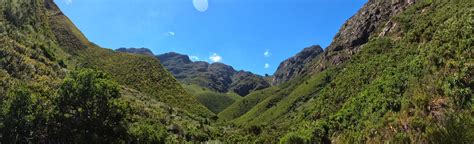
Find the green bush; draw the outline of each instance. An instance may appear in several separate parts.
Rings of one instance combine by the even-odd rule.
[[[40,97],[40,93],[33,92],[25,86],[17,86],[14,90],[10,91],[2,104],[2,109],[0,123],[2,124],[0,137],[2,142],[9,143],[22,143],[34,141],[38,141],[44,138],[46,130],[47,114],[47,108],[44,104]]]
[[[56,101],[57,107],[57,114],[56,118],[58,125],[58,132],[56,138],[63,142],[68,142],[72,141],[79,142],[111,142],[126,138],[125,137],[125,126],[123,123],[124,114],[114,102],[121,96],[119,92],[118,85],[110,80],[108,76],[104,73],[87,69],[72,72],[64,81],[60,88],[58,97]]]

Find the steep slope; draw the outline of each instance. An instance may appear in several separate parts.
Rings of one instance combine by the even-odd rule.
[[[66,72],[64,70],[66,66],[64,60],[67,58],[65,53],[54,40],[55,38],[53,34],[49,29],[47,22],[42,20],[46,19],[47,15],[44,12],[44,8],[37,6],[27,9],[21,8],[30,5],[20,2],[8,0],[6,1],[1,1],[0,30],[0,69],[1,73],[0,77],[4,79],[2,87],[3,91],[0,95],[4,97],[9,89],[15,87],[18,82],[35,84],[40,83],[51,87],[55,86],[58,80],[65,76]],[[39,5],[44,4],[41,2],[31,2],[31,5]],[[50,84],[44,84],[49,80]]]
[[[235,124],[259,129],[260,135],[254,141],[263,142],[277,142],[271,137],[282,137],[279,142],[320,143],[375,143],[390,141],[396,143],[473,143],[474,128],[472,96],[473,80],[473,46],[473,3],[469,1],[439,1],[419,0],[412,5],[410,1],[394,1],[390,2],[376,1],[369,1],[363,9],[345,25],[323,57],[314,60],[309,75],[299,75],[279,88],[262,90],[272,93],[260,95],[256,91],[222,112],[218,115],[230,120]],[[355,19],[377,19],[368,25],[377,24],[373,28],[349,26]],[[339,39],[345,32],[354,34],[345,40]],[[383,14],[383,18],[370,13],[374,8],[379,10],[378,14]],[[242,107],[252,107],[251,109],[235,110]],[[304,99],[291,102],[295,98]]]
[[[186,94],[179,84],[161,65],[158,61],[151,57],[135,55],[130,55],[122,53],[117,53],[111,50],[102,49],[88,41],[83,35],[59,9],[54,2],[47,0],[45,4],[49,18],[48,22],[60,46],[71,53],[74,56],[70,58],[73,63],[79,67],[99,69],[112,75],[119,83],[149,94],[153,96],[161,101],[171,105],[177,107],[187,110],[194,111],[210,116],[205,107],[192,108],[195,107],[181,102],[195,102],[197,99]],[[131,73],[135,71],[137,73]]]
[[[173,107],[180,108],[189,112],[207,117],[212,115],[204,106],[200,105],[195,96],[192,96],[185,92],[185,91],[178,82],[160,63],[156,58],[150,56],[140,55],[135,55],[124,53],[119,53],[112,50],[103,49],[94,47],[89,48],[78,52],[77,59],[77,66],[88,68],[97,68],[112,75],[115,80],[121,84],[147,94],[155,98],[159,101],[168,104]]]
[[[327,69],[331,71],[336,68],[343,67],[344,62],[350,59],[351,55],[356,54],[358,51],[359,47],[368,41],[369,37],[375,33],[377,27],[386,22],[393,16],[399,13],[413,2],[409,1],[398,0],[389,2],[383,1],[370,1],[363,6],[359,11],[344,24],[328,48],[323,52],[319,46],[308,47],[294,57],[288,59],[281,63],[274,75],[273,84],[277,85],[288,82],[284,87],[279,86],[280,88],[273,96],[267,95],[264,97],[268,97],[267,103],[271,101],[274,103],[281,101],[281,97],[285,97],[299,85],[303,84],[303,81],[310,79],[316,75],[322,75],[323,71]],[[226,110],[219,115],[228,115],[241,116],[234,114],[226,114]],[[242,102],[236,103],[234,105],[243,105]],[[286,94],[275,94],[280,93],[285,90]],[[298,97],[309,97],[307,96],[301,95]],[[285,111],[291,111],[291,109],[285,109]],[[251,109],[247,109],[242,114],[248,111]],[[243,106],[246,107],[254,107],[252,106]],[[235,110],[227,110],[230,111],[237,111]]]
[[[58,44],[68,52],[71,53],[75,51],[76,50],[81,50],[94,45],[95,44],[92,44],[72,22],[68,17],[64,15],[54,2],[50,0],[46,0],[44,5],[47,10],[46,13],[48,16],[48,20],[51,30],[55,36]]]
[[[336,35],[331,43],[319,57],[317,57],[318,53],[305,60],[305,63],[297,63],[286,67],[282,67],[282,70],[278,69],[276,74],[281,75],[280,77],[276,77],[273,81],[275,84],[279,84],[300,76],[303,76],[317,73],[326,69],[332,66],[337,66],[344,63],[352,57],[352,55],[356,54],[362,45],[368,42],[369,38],[372,36],[382,35],[387,32],[375,33],[376,30],[383,25],[387,25],[384,29],[384,31],[390,31],[393,23],[388,20],[393,16],[396,15],[402,11],[408,6],[414,3],[415,0],[392,0],[394,1],[383,0],[379,1],[375,0],[369,0],[369,2],[362,7],[356,14],[347,21],[345,23]],[[293,69],[297,70],[296,73],[285,69]],[[302,51],[299,55],[304,55],[305,51]]]
[[[320,54],[323,53],[323,49],[319,46],[312,46],[304,49],[296,55],[282,62],[281,62],[279,66],[274,74],[273,78],[272,85],[278,85],[284,82],[286,82],[297,76],[303,74],[301,73],[305,73],[303,70],[304,66]]]
[[[122,96],[116,103],[124,108],[123,112],[127,114],[123,122],[127,129],[126,134],[113,139],[131,142],[164,142],[205,141],[209,139],[218,139],[217,129],[209,123],[214,114],[199,103],[196,97],[189,95],[160,63],[156,58],[147,56],[119,53],[98,47],[87,40],[82,34],[58,8],[52,0],[27,0],[23,1],[9,0],[1,0],[0,5],[0,94],[2,111],[0,113],[0,141],[7,143],[26,142],[53,142],[59,137],[54,137],[56,121],[56,99],[61,96],[58,91],[63,80],[70,72],[85,68],[95,69],[106,73],[121,86],[120,92]],[[18,110],[10,106],[18,104],[23,107],[13,120],[9,115]],[[11,139],[4,137],[6,132],[16,134],[16,139]],[[16,128],[23,128],[18,131],[9,131]],[[23,100],[17,101],[20,97]]]

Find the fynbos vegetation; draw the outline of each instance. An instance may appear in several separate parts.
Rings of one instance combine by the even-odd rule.
[[[437,1],[433,0],[399,1],[370,1],[344,25],[332,44],[324,51],[318,46],[311,47],[282,63],[273,81],[244,71],[239,72],[230,67],[220,63],[211,64],[176,58],[177,54],[171,53],[174,59],[166,60],[168,55],[155,56],[147,49],[134,49],[145,55],[125,53],[102,48],[88,41],[84,36],[59,9],[52,0],[0,0],[0,143],[198,143],[202,142],[221,143],[474,143],[474,108],[473,99],[474,77],[473,38],[474,28],[474,2],[466,0]]]

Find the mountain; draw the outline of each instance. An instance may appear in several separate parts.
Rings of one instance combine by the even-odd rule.
[[[85,142],[132,142],[139,143],[144,142],[155,143],[183,141],[204,141],[218,134],[211,131],[218,128],[210,125],[209,121],[215,119],[214,114],[201,104],[196,97],[188,94],[179,83],[161,64],[156,58],[147,56],[121,53],[99,47],[88,40],[70,20],[63,14],[52,0],[1,0],[0,5],[0,105],[2,110],[0,114],[0,141],[7,143],[20,143],[35,142],[42,143]],[[68,101],[72,103],[63,104]],[[108,98],[104,96],[114,96]]]
[[[146,55],[152,56],[154,55],[152,51],[146,48],[118,48],[120,49],[116,49],[116,51],[121,52],[132,53]]]
[[[277,143],[378,143],[382,142],[407,143],[470,143],[474,141],[473,134],[474,121],[472,115],[472,89],[474,85],[472,62],[473,23],[472,18],[474,4],[469,1],[435,1],[423,0],[413,1],[409,0],[381,1],[370,0],[360,11],[345,23],[330,45],[325,51],[304,63],[278,69],[284,77],[275,77],[276,86],[252,93],[227,108],[217,116],[230,123],[254,130],[260,135],[254,140],[258,142]],[[299,73],[291,73],[291,69],[298,69]],[[281,139],[270,139],[277,137]]]
[[[195,95],[202,104],[215,113],[219,113],[233,103],[252,92],[266,88],[270,86],[269,82],[261,76],[245,71],[237,71],[230,66],[220,63],[215,63],[211,64],[202,61],[192,62],[189,57],[189,56],[172,52],[156,56],[165,67],[173,74],[175,78],[181,81],[183,87],[191,94]],[[120,48],[115,51],[138,54],[143,54],[143,52],[152,52],[148,49],[141,48],[139,51],[135,48]]]
[[[252,108],[260,102],[265,100],[265,98],[272,99],[271,102],[280,101],[288,102],[288,100],[281,100],[285,98],[290,98],[289,96],[294,89],[303,82],[306,83],[314,77],[320,77],[319,75],[326,75],[327,79],[331,78],[334,72],[326,73],[323,71],[334,71],[333,69],[343,67],[345,62],[349,60],[351,56],[357,53],[361,46],[366,43],[371,35],[374,35],[376,28],[382,24],[387,22],[390,18],[399,13],[406,7],[413,3],[412,1],[400,1],[387,2],[383,1],[370,1],[363,6],[359,11],[344,24],[334,38],[332,43],[323,51],[320,46],[314,46],[306,48],[293,57],[282,62],[275,73],[272,83],[281,88],[274,90],[280,94],[260,95],[255,97],[266,97],[264,98],[258,98],[256,102],[249,102],[243,101],[235,104],[220,114],[223,117],[232,119],[240,116]],[[299,101],[306,99],[304,95],[301,95],[288,103],[299,103]],[[319,86],[310,93],[319,93]],[[248,105],[251,104],[250,106],[242,106],[244,102]],[[226,111],[235,111],[230,113],[224,112]],[[236,116],[234,112],[240,113]],[[253,113],[256,115],[262,115],[258,113]],[[229,114],[234,116],[224,116]],[[232,109],[232,107],[237,109],[239,110]],[[289,82],[289,84],[283,84]]]
[[[189,57],[189,56],[172,52],[156,56],[165,67],[179,80],[183,83],[188,84],[193,84],[221,93],[234,92],[241,96],[245,96],[250,93],[254,91],[263,89],[268,87],[271,85],[261,76],[257,75],[250,72],[242,71],[237,71],[232,67],[228,65],[221,63],[214,63],[210,64],[206,62],[202,61],[192,62]],[[138,51],[134,48],[127,49],[121,48],[115,51],[139,54],[143,54],[142,50],[143,51],[151,52],[147,49],[141,49]]]
[[[267,81],[264,80],[263,77],[249,72],[243,71],[236,71],[233,67],[226,65],[222,63],[215,63],[209,64],[209,63],[200,61],[196,62],[191,61],[188,56],[175,53],[167,53],[156,56],[163,64],[177,79],[185,83],[189,83],[196,84],[203,87],[223,93],[231,92],[235,92],[241,96],[245,96],[251,92],[254,91],[266,88],[270,86]]]
[[[102,48],[89,41],[59,9],[52,0],[1,0],[0,5],[0,142],[5,143],[227,143],[474,143],[474,114],[473,91],[474,87],[473,28],[474,3],[470,0],[435,1],[431,0],[369,0],[362,9],[345,23],[330,45],[323,52],[318,45],[305,49],[294,57],[284,61],[277,71],[279,76],[274,78],[275,85],[270,87],[263,77],[242,71],[238,71],[222,63],[191,62],[187,56],[174,53],[165,54],[157,57],[149,55],[124,53]],[[249,90],[245,97],[237,96],[240,89],[244,94]],[[258,90],[265,83],[269,86]]]
[[[311,58],[300,60],[301,62],[279,68],[275,74],[280,76],[274,78],[273,83],[278,84],[282,83],[303,75],[309,75],[320,72],[332,66],[337,66],[343,64],[359,51],[362,45],[368,42],[371,37],[382,36],[393,29],[394,24],[390,18],[400,13],[407,7],[414,3],[415,0],[396,0],[389,2],[385,0],[378,2],[375,0],[369,0],[369,2],[362,7],[358,12],[347,21],[345,23],[334,38],[331,44],[327,47],[323,53],[319,53],[313,54]],[[308,52],[303,51],[298,54],[295,57],[307,55]],[[280,66],[288,63],[283,62]],[[306,60],[303,64],[301,60]],[[319,56],[319,58],[315,57]]]
[[[284,82],[286,82],[290,80],[294,77],[300,75],[298,74],[304,73],[303,69],[306,63],[307,64],[308,63],[320,54],[323,53],[323,49],[318,45],[314,46],[312,46],[304,49],[300,52],[294,56],[282,62],[279,66],[274,74],[273,78],[272,85],[278,85]]]

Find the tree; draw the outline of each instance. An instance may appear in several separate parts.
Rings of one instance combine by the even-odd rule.
[[[124,113],[120,107],[116,104],[115,104],[120,96],[118,85],[112,81],[110,79],[105,73],[87,69],[70,73],[61,86],[59,91],[59,95],[56,101],[57,105],[57,114],[56,118],[58,131],[54,139],[58,139],[61,142],[70,142],[72,141],[82,143],[96,143],[113,142],[122,139],[124,139],[126,130],[124,126]]]
[[[44,101],[41,97],[41,93],[31,91],[28,87],[22,85],[8,92],[7,96],[1,104],[1,115],[0,124],[1,142],[10,143],[15,143],[38,142],[42,140],[47,134],[45,133],[46,129],[47,121],[47,108],[43,107]]]

